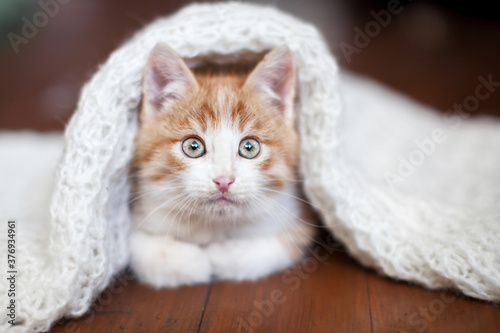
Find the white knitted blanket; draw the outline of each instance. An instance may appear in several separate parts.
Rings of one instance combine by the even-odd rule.
[[[160,41],[167,43],[192,63],[205,60],[236,61],[286,43],[294,54],[297,66],[300,103],[297,108],[302,146],[302,170],[306,193],[325,223],[359,261],[392,277],[415,282],[431,288],[456,288],[468,295],[487,300],[500,301],[500,171],[500,124],[491,119],[463,120],[457,125],[428,109],[363,78],[340,75],[337,66],[321,36],[315,28],[275,9],[231,2],[227,3],[191,5],[172,16],[152,23],[115,51],[83,89],[78,107],[63,136],[17,133],[0,134],[0,190],[1,246],[6,248],[7,218],[17,219],[16,260],[16,326],[10,327],[4,314],[0,321],[0,332],[45,331],[62,316],[79,316],[86,312],[94,299],[127,263],[126,237],[129,224],[128,194],[129,190],[129,167],[137,125],[137,111],[140,100],[142,72],[149,52]],[[3,308],[7,303],[8,280],[1,275],[0,288]],[[7,271],[5,258],[0,261],[1,274]],[[53,192],[49,209],[49,193]]]

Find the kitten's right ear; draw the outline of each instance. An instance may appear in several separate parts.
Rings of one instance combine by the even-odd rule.
[[[187,91],[197,89],[198,85],[194,76],[185,63],[173,49],[164,43],[160,43],[155,46],[150,55],[145,69],[143,85],[143,112],[147,115],[155,115],[162,111],[168,101],[178,98]]]

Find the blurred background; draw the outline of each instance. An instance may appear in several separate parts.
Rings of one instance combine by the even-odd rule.
[[[378,80],[420,101],[444,111],[475,92],[479,76],[487,77],[491,75],[494,81],[500,82],[500,12],[495,9],[495,3],[483,0],[462,2],[448,1],[435,2],[431,1],[321,0],[261,0],[252,2],[266,4],[278,7],[318,26],[325,36],[332,51],[342,67]],[[81,86],[113,50],[139,29],[154,19],[171,13],[194,1],[180,0],[0,0],[0,129],[33,129],[45,131],[63,129],[75,108]],[[500,114],[500,88],[480,104],[480,110],[474,114]]]

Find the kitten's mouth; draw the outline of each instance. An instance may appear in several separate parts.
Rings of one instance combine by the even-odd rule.
[[[223,194],[221,194],[209,200],[210,203],[215,204],[224,205],[235,204],[236,202],[232,199]]]

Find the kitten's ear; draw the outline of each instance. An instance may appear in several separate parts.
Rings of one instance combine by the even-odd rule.
[[[293,117],[293,104],[295,93],[295,68],[293,55],[287,46],[280,46],[268,53],[252,72],[245,83],[244,88],[248,89],[260,95],[264,100],[277,108],[286,121],[292,121]]]
[[[147,116],[158,114],[169,100],[177,98],[189,90],[197,89],[198,85],[194,76],[185,63],[173,49],[164,43],[160,43],[155,46],[150,55],[145,69],[143,85],[143,111]]]

